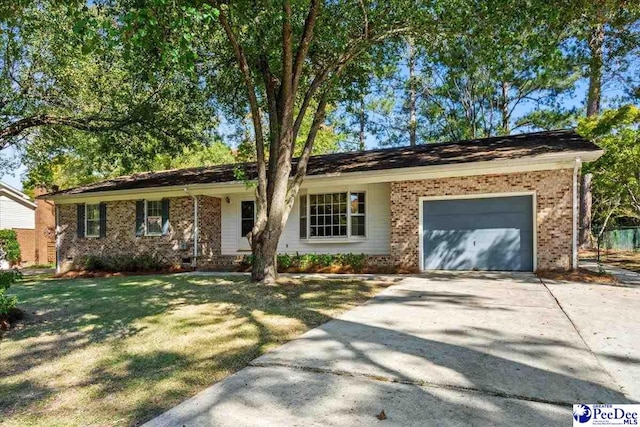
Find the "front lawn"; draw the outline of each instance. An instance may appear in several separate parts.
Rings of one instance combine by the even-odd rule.
[[[19,306],[27,312],[27,319],[0,339],[0,424],[7,426],[135,425],[148,420],[248,364],[252,359],[357,304],[364,302],[388,284],[376,282],[283,280],[278,286],[267,287],[250,283],[243,277],[223,278],[200,276],[138,276],[96,279],[27,281],[16,284],[10,291],[19,297]]]

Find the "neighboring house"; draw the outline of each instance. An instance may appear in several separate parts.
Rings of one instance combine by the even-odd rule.
[[[576,266],[577,184],[581,163],[595,160],[604,152],[574,132],[562,130],[457,142],[315,156],[310,159],[307,175],[280,240],[279,253],[363,253],[378,265],[392,265],[415,270],[439,269],[504,270],[569,269]],[[253,227],[255,217],[254,190],[236,178],[236,168],[242,168],[248,178],[255,176],[255,164],[205,167],[138,174],[41,196],[56,202],[58,225],[58,259],[62,270],[68,268],[86,254],[110,255],[152,252],[175,264],[192,262],[199,268],[229,268],[251,250],[245,234]]]
[[[35,213],[36,205],[27,195],[5,183],[0,183],[0,229],[11,229],[15,231],[21,251],[21,259],[25,262],[35,262]]]
[[[53,204],[44,200],[38,200],[34,203],[27,195],[5,183],[0,183],[0,229],[11,229],[15,231],[21,251],[21,258],[23,262],[44,264],[54,262],[55,258],[54,251],[54,233],[55,221]],[[45,193],[41,190],[39,194]]]

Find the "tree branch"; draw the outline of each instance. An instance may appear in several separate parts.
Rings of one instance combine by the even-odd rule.
[[[96,132],[117,130],[122,128],[127,125],[132,123],[131,118],[123,119],[112,119],[92,117],[80,118],[62,117],[43,114],[23,118],[9,124],[0,130],[0,149],[6,148],[9,144],[9,139],[20,135],[24,132],[30,129],[43,126],[61,125],[71,127],[79,130]]]
[[[258,189],[257,193],[258,201],[258,207],[257,224],[266,221],[266,184],[267,180],[266,171],[264,145],[264,137],[261,120],[261,115],[253,80],[246,56],[242,47],[239,43],[229,23],[223,8],[220,8],[219,16],[219,20],[232,47],[246,87],[248,96],[254,129],[256,146],[258,181]]]
[[[371,45],[381,41],[388,37],[409,31],[409,27],[402,27],[400,28],[394,28],[384,31],[379,34],[368,39],[359,39],[351,47],[347,49],[343,55],[338,56],[335,60],[330,62],[317,73],[306,92],[302,103],[294,124],[293,133],[294,139],[297,138],[301,125],[311,102],[317,91],[330,75],[338,75],[350,62],[364,51]]]
[[[303,150],[298,160],[294,177],[287,194],[287,206],[293,205],[295,200],[295,196],[298,192],[299,188],[306,173],[308,162],[312,152],[314,143],[317,133],[325,119],[327,100],[326,91],[321,98],[314,114],[314,119],[308,135],[307,136]]]
[[[292,89],[293,93],[297,93],[297,88],[301,77],[305,59],[308,53],[313,35],[316,20],[319,10],[320,4],[319,0],[312,0],[305,21],[302,37],[296,55],[293,67],[293,74]]]

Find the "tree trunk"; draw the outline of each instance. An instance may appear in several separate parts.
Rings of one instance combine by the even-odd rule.
[[[365,132],[366,126],[365,101],[364,96],[361,100],[361,103],[359,113],[359,140],[358,151],[365,151],[366,137]]]
[[[591,225],[592,195],[591,190],[592,174],[584,174],[581,179],[580,194],[580,225],[579,244],[581,248],[586,249],[590,248],[592,245],[591,237],[592,229]]]
[[[599,23],[592,29],[588,43],[591,56],[589,66],[589,82],[587,104],[587,117],[597,116],[600,111],[603,64],[604,25]],[[584,174],[581,180],[580,203],[580,223],[579,244],[581,248],[591,248],[592,224],[592,213],[591,174]]]
[[[510,131],[510,126],[509,119],[510,119],[508,98],[509,92],[509,83],[504,81],[503,81],[501,85],[501,106],[500,104],[502,127],[502,131],[505,135],[509,135]]]
[[[252,273],[251,277],[253,282],[261,282],[265,284],[274,284],[278,278],[277,269],[277,244],[279,240],[279,236],[276,238],[269,238],[267,233],[262,233],[252,240],[252,252],[254,256],[252,267]]]
[[[416,100],[417,96],[415,72],[416,62],[416,53],[413,44],[413,40],[409,39],[407,40],[408,48],[409,93],[408,105],[409,109],[409,136],[410,146],[415,146],[417,141],[416,140],[417,118],[416,120]]]
[[[590,52],[589,73],[589,83],[587,103],[587,117],[598,115],[600,111],[603,62],[604,27],[603,23],[599,23],[592,28],[588,42]]]

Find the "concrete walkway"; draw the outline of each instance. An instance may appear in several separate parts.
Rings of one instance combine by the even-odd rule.
[[[639,399],[638,378],[624,376],[631,365],[638,365],[639,351],[637,347],[640,319],[634,304],[640,297],[638,289],[576,284],[543,284],[531,274],[434,274],[404,279],[368,302],[253,361],[249,366],[148,423],[147,426],[364,425],[568,425],[571,421],[571,403],[623,403]],[[611,310],[624,304],[628,310],[622,318]],[[611,298],[612,304],[603,309],[600,298]],[[383,409],[387,418],[380,422],[376,417]],[[610,341],[604,335],[615,337],[615,346]]]
[[[640,287],[640,273],[604,263],[599,263],[595,260],[580,260],[580,266],[589,270],[597,272],[603,270],[607,273],[613,275],[620,284]]]

